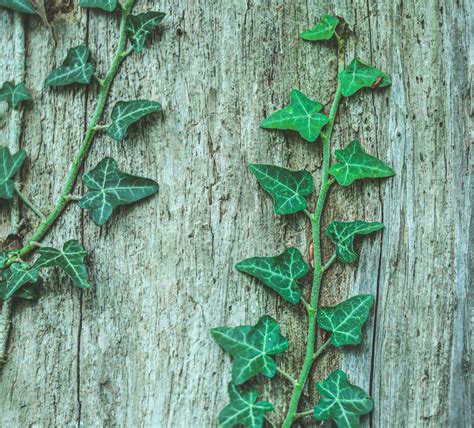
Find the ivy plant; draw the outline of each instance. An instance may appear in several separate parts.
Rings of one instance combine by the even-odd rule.
[[[229,403],[222,410],[218,418],[220,427],[260,428],[265,425],[289,428],[305,417],[312,417],[318,421],[333,420],[338,427],[359,427],[360,417],[372,411],[374,401],[362,388],[351,384],[346,373],[337,369],[325,379],[318,382],[316,388],[321,397],[312,409],[300,410],[300,399],[314,365],[330,346],[337,348],[351,346],[348,351],[355,352],[354,346],[360,344],[363,338],[363,329],[374,303],[374,296],[365,294],[354,296],[331,307],[320,307],[319,302],[324,274],[335,262],[354,263],[358,257],[354,246],[355,238],[378,232],[385,226],[381,223],[358,220],[330,222],[326,229],[322,231],[322,217],[330,187],[335,185],[348,186],[357,180],[380,179],[392,176],[396,173],[383,161],[366,152],[358,140],[351,141],[345,148],[335,151],[336,162],[332,162],[331,137],[340,103],[363,89],[384,88],[392,82],[387,74],[355,58],[345,67],[345,37],[347,25],[342,18],[325,14],[315,27],[303,32],[300,36],[303,40],[328,42],[337,46],[338,58],[338,83],[328,114],[320,102],[295,89],[290,92],[290,104],[273,113],[259,124],[262,128],[295,131],[307,142],[313,143],[319,139],[322,147],[321,185],[314,204],[310,198],[314,191],[312,174],[306,170],[295,171],[279,166],[264,164],[249,164],[249,169],[263,189],[273,200],[275,215],[302,214],[308,218],[311,227],[312,239],[309,260],[305,260],[299,249],[290,246],[278,255],[250,257],[236,264],[236,269],[255,278],[291,305],[302,305],[306,311],[308,324],[305,357],[298,375],[292,375],[280,369],[278,359],[281,354],[291,349],[276,320],[264,315],[255,326],[218,327],[211,330],[212,337],[233,359],[231,382],[229,386]],[[292,392],[284,415],[275,415],[279,423],[274,423],[273,406],[269,401],[259,401],[258,382],[262,375],[272,379],[277,373],[292,384]],[[323,232],[334,245],[333,254],[323,261],[321,243]],[[305,290],[301,279],[311,272],[313,280],[311,290]],[[323,341],[319,342],[318,337],[328,337]],[[250,380],[253,387],[245,386]]]

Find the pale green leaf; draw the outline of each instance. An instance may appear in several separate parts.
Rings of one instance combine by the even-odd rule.
[[[10,107],[17,108],[18,104],[22,101],[30,100],[31,96],[25,85],[22,83],[16,85],[10,82],[4,82],[0,91],[0,101],[6,101]]]
[[[89,49],[82,45],[69,49],[68,53],[61,67],[54,70],[49,74],[45,82],[45,86],[62,86],[69,85],[74,83],[85,84],[89,83],[93,74],[94,68],[92,64],[88,62],[90,54]]]
[[[307,201],[305,197],[311,194],[313,190],[313,180],[311,174],[305,170],[295,171],[272,165],[260,164],[249,164],[248,168],[254,175],[263,188],[271,195],[274,202],[274,209],[276,214],[282,215],[295,213],[306,209],[307,205]]]
[[[104,158],[94,169],[83,175],[82,179],[84,183],[89,190],[79,202],[80,207],[86,209],[90,209],[92,213],[92,220],[98,225],[102,225],[109,219],[114,209],[119,206],[133,203],[154,194],[158,191],[158,185],[154,180],[131,175],[120,171],[115,161],[111,158]]]
[[[3,7],[17,11],[29,14],[37,14],[37,13],[34,9],[29,1],[30,0],[0,0],[0,7]]]
[[[320,20],[320,22],[313,28],[305,31],[299,36],[303,39],[309,41],[314,41],[329,40],[334,36],[339,20],[337,17],[330,15],[323,15]]]
[[[0,147],[0,199],[12,199],[14,192],[15,184],[12,178],[15,175],[22,165],[26,157],[26,152],[23,150],[18,151],[17,153],[12,156],[8,148],[9,147]]]
[[[396,173],[390,167],[380,160],[368,154],[361,149],[360,141],[354,140],[344,149],[335,151],[335,155],[338,162],[330,167],[329,173],[334,176],[339,184],[343,186],[348,186],[358,179],[371,178],[380,178],[393,176]]]
[[[288,340],[281,335],[279,327],[276,321],[272,318],[268,316],[262,316],[256,326],[222,327],[216,328],[211,330],[211,334],[215,341],[226,351],[234,357],[232,376],[233,382],[238,386],[258,374],[262,374],[267,377],[271,378],[275,375],[277,367],[272,355],[280,354],[287,350],[288,346]]]
[[[321,130],[329,121],[328,117],[321,113],[323,105],[317,101],[313,101],[301,92],[294,89],[290,95],[291,103],[286,107],[272,114],[260,123],[261,127],[270,129],[291,130],[296,131],[305,139],[311,142],[315,141],[320,134]]]
[[[146,39],[150,32],[154,30],[162,21],[165,15],[164,13],[152,11],[136,15],[130,15],[127,19],[127,30],[129,38],[136,52],[142,52]]]
[[[0,284],[0,298],[7,300],[16,294],[21,288],[27,284],[36,283],[38,280],[38,270],[34,268],[29,267],[28,263],[22,262],[18,263],[14,263],[8,268],[3,271],[2,276],[2,281]]]
[[[266,285],[275,291],[288,302],[295,304],[300,302],[302,292],[301,285],[298,280],[304,276],[309,272],[309,267],[298,249],[290,247],[281,254],[274,257],[256,257],[246,259],[236,264],[236,269],[242,272],[245,272],[259,279]]]
[[[387,74],[361,62],[359,59],[355,58],[349,65],[348,67],[339,74],[339,82],[340,80],[342,94],[346,97],[348,97],[354,94],[361,89],[368,88],[385,87],[391,85],[391,79]]]
[[[315,407],[314,412],[314,416],[317,420],[322,421],[331,419],[336,423],[338,428],[358,428],[360,425],[360,416],[370,413],[373,408],[373,400],[364,390],[350,383],[345,373],[339,369],[329,375],[327,379],[317,384],[317,389],[322,397]]]
[[[118,1],[116,0],[82,0],[80,1],[80,5],[81,7],[90,8],[99,8],[105,11],[110,12],[114,11],[115,10],[118,3]]]

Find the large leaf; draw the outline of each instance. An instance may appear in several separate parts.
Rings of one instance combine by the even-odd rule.
[[[17,153],[12,156],[8,148],[9,147],[0,147],[0,199],[12,199],[14,192],[15,182],[11,179],[17,172],[22,165],[26,157],[26,152],[23,150],[18,151]]]
[[[30,14],[36,14],[36,12],[29,1],[27,0],[0,0],[0,7],[3,7],[11,9],[16,11],[25,13]]]
[[[16,85],[10,82],[4,82],[0,91],[0,101],[6,101],[10,107],[17,108],[19,102],[31,99],[31,96],[25,85],[22,83]]]
[[[308,141],[312,142],[316,140],[320,134],[321,130],[329,121],[328,117],[321,113],[323,105],[317,101],[313,101],[301,92],[294,89],[290,95],[291,103],[286,107],[272,114],[260,123],[261,127],[265,128],[297,131],[301,136]]]
[[[62,86],[69,85],[74,83],[87,84],[89,83],[93,74],[94,68],[92,64],[88,62],[90,53],[87,47],[80,45],[79,46],[69,49],[68,53],[61,67],[54,70],[49,74],[45,82],[45,86]]]
[[[231,401],[219,414],[219,428],[231,428],[237,426],[245,428],[259,428],[263,427],[265,413],[273,411],[274,407],[271,403],[264,401],[257,401],[259,395],[258,391],[252,388],[245,391],[240,387],[236,386],[230,382],[228,388],[229,397]]]
[[[305,170],[295,171],[273,165],[259,164],[249,164],[248,168],[254,175],[263,188],[271,195],[274,202],[274,209],[276,214],[282,215],[295,213],[304,210],[307,206],[307,202],[305,197],[311,194],[313,190],[313,180],[311,174]]]
[[[150,32],[154,30],[162,21],[166,13],[152,11],[136,15],[130,15],[127,19],[127,32],[133,46],[133,49],[137,52],[142,52],[146,39]]]
[[[146,100],[136,100],[132,101],[121,101],[116,103],[113,109],[111,117],[113,123],[108,127],[107,132],[110,137],[118,141],[123,139],[129,126],[145,116],[157,111],[161,110],[161,105],[157,102]]]
[[[73,281],[76,286],[80,288],[91,288],[92,286],[88,280],[88,271],[84,259],[87,254],[82,245],[77,240],[70,240],[64,244],[62,251],[49,247],[42,247],[37,250],[37,252],[40,256],[33,265],[33,269],[39,269],[47,267],[60,267]]]
[[[27,284],[35,284],[38,280],[38,270],[34,268],[29,267],[28,263],[22,262],[12,264],[9,268],[4,270],[2,274],[3,280],[0,284],[0,298],[4,300],[8,300],[18,292],[21,288]],[[28,297],[18,296],[21,297],[26,298]]]
[[[287,249],[281,254],[275,257],[259,257],[249,258],[237,263],[235,267],[241,272],[245,272],[259,279],[266,285],[275,291],[288,302],[295,304],[299,303],[302,293],[301,284],[297,281],[308,273],[309,267],[303,258],[299,250],[291,247]]]
[[[329,224],[326,230],[326,233],[333,243],[337,245],[336,252],[337,258],[341,261],[347,263],[353,262],[357,259],[357,255],[354,250],[354,238],[358,235],[366,235],[382,229],[384,225],[378,222],[366,222],[358,220],[351,222],[340,222],[336,221]]]
[[[116,8],[118,1],[116,0],[81,0],[80,2],[80,6],[84,7],[93,8],[99,8],[105,11],[110,12],[114,11]]]
[[[374,302],[373,295],[358,295],[344,301],[333,307],[321,307],[318,311],[317,321],[320,328],[324,330],[332,332],[330,340],[333,345],[337,347],[348,345],[357,345],[362,341],[361,330],[367,319],[371,308]]]
[[[339,20],[337,17],[330,15],[322,15],[320,22],[313,28],[305,31],[299,36],[303,39],[309,41],[314,41],[329,40],[334,36]]]
[[[261,374],[270,378],[274,376],[277,368],[274,359],[270,356],[279,354],[288,349],[288,340],[281,335],[279,327],[276,321],[272,318],[268,316],[262,316],[256,326],[220,327],[211,330],[211,334],[215,341],[226,351],[234,357],[232,376],[233,381],[236,385],[240,385],[257,374]]]
[[[314,412],[314,417],[320,421],[332,419],[337,424],[338,428],[358,428],[360,425],[360,416],[370,413],[373,408],[373,401],[363,389],[353,385],[349,382],[346,374],[340,370],[336,370],[325,380],[317,384],[317,389],[322,397],[315,407]]]
[[[354,94],[362,88],[366,88],[385,87],[391,85],[391,79],[387,74],[361,62],[359,59],[355,58],[349,65],[348,67],[339,74],[339,79],[341,86],[342,93],[346,98]]]
[[[158,184],[153,180],[128,174],[119,170],[115,160],[107,157],[100,161],[94,169],[83,175],[82,180],[89,190],[79,202],[81,208],[92,210],[92,219],[98,225],[104,224],[110,217],[114,209],[119,206],[133,203],[154,194],[158,191]]]
[[[330,168],[329,173],[334,176],[339,184],[343,186],[348,186],[358,179],[371,178],[380,178],[393,176],[395,173],[390,167],[380,160],[368,154],[361,149],[360,141],[354,140],[344,150],[335,150],[335,155],[339,163],[335,164]]]

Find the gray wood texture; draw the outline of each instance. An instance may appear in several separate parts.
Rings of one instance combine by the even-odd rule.
[[[309,253],[310,227],[301,216],[276,217],[270,200],[246,169],[247,162],[265,162],[314,172],[319,185],[320,143],[308,144],[292,133],[269,132],[258,128],[259,120],[288,102],[289,91],[295,87],[329,105],[336,82],[336,55],[331,45],[303,43],[297,34],[327,12],[344,16],[354,27],[347,48],[347,62],[355,55],[392,74],[393,84],[389,90],[361,93],[342,104],[333,139],[334,149],[358,137],[368,151],[389,162],[398,173],[393,179],[332,190],[323,221],[359,219],[385,222],[386,231],[362,241],[358,265],[331,267],[323,287],[322,304],[333,304],[359,292],[374,292],[377,303],[360,347],[327,354],[313,374],[304,395],[302,410],[310,408],[315,399],[315,382],[337,366],[347,370],[352,381],[370,391],[375,401],[374,412],[363,420],[366,427],[472,427],[470,384],[470,330],[468,309],[471,152],[470,148],[469,37],[473,30],[468,0],[342,0],[333,2],[265,0],[164,0],[159,2],[139,0],[135,11],[157,8],[168,14],[163,30],[154,36],[143,54],[132,55],[121,69],[108,103],[122,99],[149,98],[163,103],[164,115],[135,126],[121,144],[101,135],[96,141],[87,160],[87,170],[105,156],[113,156],[124,170],[154,178],[160,183],[160,196],[121,210],[102,228],[95,227],[88,215],[72,204],[44,242],[58,246],[69,239],[78,238],[90,252],[90,272],[96,288],[81,293],[64,275],[53,271],[45,277],[43,295],[37,303],[15,303],[8,359],[0,378],[0,427],[212,427],[227,398],[226,386],[230,378],[230,360],[211,339],[207,331],[214,326],[253,323],[264,313],[276,317],[290,341],[290,352],[280,359],[283,369],[298,374],[303,356],[306,319],[302,308],[292,308],[250,278],[235,271],[232,266],[244,257],[278,254],[290,243]],[[48,72],[63,60],[68,48],[84,42],[89,46],[100,75],[107,69],[117,42],[117,16],[79,9],[77,0],[52,0],[46,7],[53,34],[39,19],[26,18],[26,82],[34,97],[24,110],[21,145],[30,155],[21,175],[24,191],[46,213],[55,203],[96,101],[97,86],[46,90],[43,83]],[[19,50],[12,12],[0,10],[0,82],[16,77],[15,53]],[[280,415],[288,404],[289,388],[281,378],[266,382],[262,396],[273,400]],[[0,144],[7,145],[13,120],[3,104],[0,113]],[[0,215],[1,237],[11,233],[9,206],[2,204]],[[33,231],[38,220],[25,208],[21,208],[25,238]],[[332,246],[325,241],[324,258],[330,257]],[[307,417],[305,426],[316,425]]]

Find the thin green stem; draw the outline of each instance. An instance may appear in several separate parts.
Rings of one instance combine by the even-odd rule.
[[[269,427],[275,428],[276,426],[276,424],[268,418],[266,417],[264,418],[265,420],[268,424],[269,425],[271,426]]]
[[[15,187],[15,191],[19,197],[23,202],[27,206],[41,219],[43,220],[45,219],[45,215],[31,202],[27,196],[22,193],[20,189],[16,186]]]
[[[312,410],[303,411],[305,412],[296,413],[295,418],[295,420],[298,419],[308,416],[309,416],[313,415],[314,411],[314,409],[310,409]]]
[[[283,377],[287,380],[294,385],[297,383],[296,379],[294,378],[289,374],[283,370],[277,367],[277,372]]]
[[[334,253],[331,257],[321,269],[322,271],[323,272],[324,272],[333,264],[336,259],[336,253]]]
[[[326,340],[313,355],[312,358],[314,362],[318,357],[324,353],[326,349],[331,343],[330,339]]]

